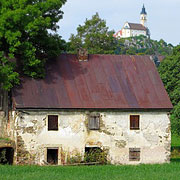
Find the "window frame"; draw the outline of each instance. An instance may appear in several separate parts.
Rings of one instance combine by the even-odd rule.
[[[100,114],[90,114],[88,120],[88,130],[100,130]],[[93,119],[91,118],[96,118],[94,119],[92,120],[97,121],[95,119],[98,118],[98,122],[96,123],[94,123],[94,127],[91,127],[92,123],[89,122]],[[95,125],[98,125],[96,128]]]
[[[43,153],[43,159],[46,165],[47,159],[47,149],[51,149],[50,148],[54,149],[58,148],[58,165],[59,165],[63,164],[61,156],[62,146],[62,144],[44,144],[42,145]]]
[[[57,114],[48,114],[47,117],[47,131],[59,131],[59,115]],[[57,116],[57,129],[49,129],[49,117],[52,116]]]
[[[131,114],[129,117],[129,129],[132,130],[140,130],[140,115],[138,114]],[[130,122],[133,120],[131,119],[133,116],[137,116],[138,118],[138,127],[133,126],[135,127],[131,126],[132,124],[136,124],[136,122],[134,123]]]
[[[139,148],[129,148],[129,161],[140,161],[141,159],[141,149]]]

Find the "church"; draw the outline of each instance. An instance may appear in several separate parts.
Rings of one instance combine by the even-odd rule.
[[[137,36],[142,35],[149,37],[150,37],[150,32],[147,26],[147,14],[144,4],[141,12],[140,15],[140,24],[136,23],[132,23],[126,22],[121,30],[114,34],[114,37],[117,38],[125,38]]]

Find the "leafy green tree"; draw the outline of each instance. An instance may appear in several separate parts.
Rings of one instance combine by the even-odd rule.
[[[173,53],[172,55],[165,58],[160,64],[159,68],[158,68],[161,78],[170,97],[171,101],[174,106],[174,111],[173,109],[171,117],[172,127],[172,132],[175,133],[175,132],[180,135],[180,45],[173,49]]]
[[[87,18],[83,26],[79,25],[77,28],[77,35],[72,34],[69,40],[69,50],[67,50],[71,53],[76,53],[78,48],[86,48],[90,54],[114,54],[115,48],[116,50],[116,41],[114,37],[113,36],[114,32],[112,31],[108,31],[108,27],[106,25],[106,21],[101,19],[98,14],[97,12],[96,14],[92,16],[92,19],[88,20]]]
[[[180,135],[180,101],[176,106],[175,105],[171,115],[171,125],[172,133],[175,134]]]
[[[1,0],[0,3],[0,83],[5,89],[9,90],[13,85],[13,83],[18,83],[18,77],[19,75],[16,71],[16,65],[18,64],[26,75],[33,77],[43,77],[45,72],[44,67],[45,62],[47,58],[50,58],[59,54],[64,47],[64,42],[62,41],[60,36],[56,34],[58,27],[57,23],[62,17],[63,12],[60,9],[67,0]]]
[[[128,50],[127,48],[126,54],[128,55],[132,55],[136,54],[136,49],[132,47],[131,46]]]
[[[162,62],[159,67],[159,72],[162,80],[169,95],[173,105],[177,105],[180,100],[180,46],[176,46],[173,51],[173,55],[171,56],[166,57]]]

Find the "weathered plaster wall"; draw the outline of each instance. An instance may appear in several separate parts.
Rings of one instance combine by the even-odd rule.
[[[142,35],[146,36],[147,35],[146,31],[142,30],[131,30],[131,36],[137,36]]]
[[[4,131],[4,112],[0,110],[0,137],[3,137]]]
[[[170,154],[170,145],[171,141],[170,124],[169,118],[165,112],[140,112],[136,113],[124,112],[100,112],[101,117],[100,124],[100,130],[88,130],[87,125],[89,111],[49,111],[26,111],[19,114],[15,119],[15,123],[16,155],[17,164],[29,163],[32,164],[44,164],[46,161],[46,151],[47,147],[59,147],[59,156],[58,163],[63,164],[68,153],[72,155],[78,152],[84,154],[85,146],[96,147],[101,147],[109,150],[109,158],[113,164],[127,164],[150,163],[160,163],[169,162]],[[59,131],[47,131],[47,115],[52,114],[59,115]],[[140,114],[140,130],[130,130],[129,114]],[[129,161],[129,148],[141,148],[140,161],[137,162]]]

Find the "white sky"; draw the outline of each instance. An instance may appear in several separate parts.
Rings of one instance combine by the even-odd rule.
[[[168,43],[173,43],[171,44],[176,45],[180,43],[180,0],[67,0],[66,4],[63,6],[62,10],[64,13],[63,19],[59,21],[60,29],[58,32],[65,40],[69,39],[71,33],[76,34],[76,28],[81,25],[85,22],[86,18],[90,19],[97,11],[101,18],[105,20],[110,30],[114,29],[116,31],[120,30],[126,21],[134,23],[140,23],[140,13],[144,2],[148,17],[148,27],[151,33],[151,38],[156,40],[163,39]]]

